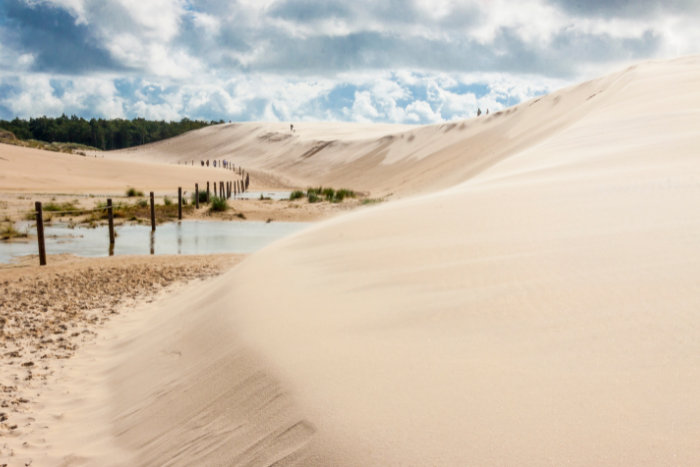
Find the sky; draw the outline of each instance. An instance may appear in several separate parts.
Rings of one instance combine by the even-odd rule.
[[[610,73],[630,63],[700,53],[700,0],[351,0],[0,0],[0,119],[74,115],[90,118],[142,118],[162,120],[197,119],[236,121],[338,121],[425,124],[470,118],[479,110],[498,110],[583,80]]]

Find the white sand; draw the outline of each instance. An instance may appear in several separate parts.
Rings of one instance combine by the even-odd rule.
[[[306,159],[280,143],[244,142],[246,164],[315,182],[359,183],[376,193],[400,192],[406,198],[327,221],[259,252],[219,279],[153,308],[102,350],[101,358],[82,369],[96,375],[94,392],[84,388],[98,402],[75,410],[76,421],[94,421],[99,431],[79,423],[65,443],[92,465],[108,465],[108,460],[122,459],[122,465],[489,466],[645,466],[700,465],[700,171],[700,56],[646,64],[518,106],[519,110],[457,124],[401,130],[383,150],[376,140],[355,139]],[[244,134],[247,125],[231,126],[230,135]]]

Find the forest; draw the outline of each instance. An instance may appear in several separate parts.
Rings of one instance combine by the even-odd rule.
[[[121,149],[154,142],[177,136],[185,132],[224,122],[183,119],[178,122],[152,121],[141,118],[136,118],[132,120],[122,119],[94,119],[88,120],[80,117],[63,115],[57,118],[41,117],[28,119],[0,120],[0,129],[12,132],[18,139],[27,141],[36,140],[48,143],[76,143],[97,148],[103,150]]]

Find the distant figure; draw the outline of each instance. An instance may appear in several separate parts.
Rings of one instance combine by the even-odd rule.
[[[206,165],[208,168],[209,164],[209,160],[206,161]]]
[[[218,161],[214,160],[213,163],[213,167],[216,167],[216,162]]]
[[[290,131],[292,131],[293,133],[294,129],[293,124],[290,124]]]
[[[477,111],[477,116],[480,116],[482,112],[481,111],[479,108]]]
[[[489,114],[489,110],[487,108],[486,115],[488,115]]]

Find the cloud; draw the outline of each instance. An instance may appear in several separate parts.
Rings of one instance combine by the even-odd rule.
[[[87,116],[142,116],[167,119],[190,118],[383,121],[428,123],[472,116],[480,106],[496,110],[572,82],[602,74],[631,61],[700,52],[700,3],[694,0],[517,0],[388,0],[381,2],[369,0],[56,0],[4,0],[0,7],[0,117],[74,111]],[[32,90],[22,84],[30,79],[38,86]]]

